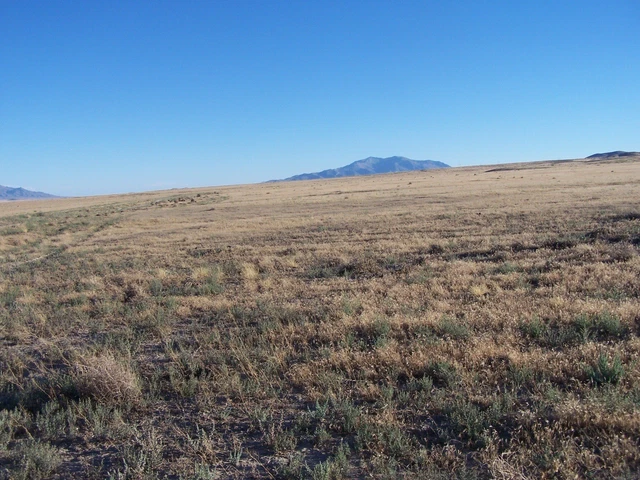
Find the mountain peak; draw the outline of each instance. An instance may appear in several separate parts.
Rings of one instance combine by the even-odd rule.
[[[432,160],[414,160],[400,156],[386,157],[388,158],[374,157],[368,157],[364,159],[356,161],[343,167],[325,170],[320,172],[300,174],[284,179],[285,181],[336,178],[398,172],[409,171],[424,170],[438,168],[446,168],[450,166],[444,163]]]

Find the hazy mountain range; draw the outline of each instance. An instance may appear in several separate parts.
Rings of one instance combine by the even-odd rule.
[[[414,160],[404,157],[396,156],[386,158],[372,157],[356,161],[343,167],[325,170],[320,172],[299,174],[285,179],[281,181],[323,179],[367,175],[398,172],[442,168],[446,168],[450,166],[439,161],[429,160]]]
[[[0,200],[19,200],[36,199],[53,198],[57,198],[56,196],[41,192],[30,191],[20,187],[8,187],[0,185]]]
[[[640,152],[615,151],[611,152],[599,153],[588,156],[587,159],[612,159],[626,157],[633,157],[640,156]]]

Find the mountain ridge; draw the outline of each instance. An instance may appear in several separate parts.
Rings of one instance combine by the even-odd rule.
[[[21,187],[9,187],[0,185],[0,200],[24,200],[35,199],[60,198],[56,196],[42,192],[32,191],[25,189]]]
[[[611,159],[625,157],[631,157],[640,156],[640,152],[616,151],[601,153],[596,153],[585,158],[594,160],[601,159]]]
[[[369,157],[338,168],[324,170],[319,172],[305,173],[274,181],[290,181],[305,180],[337,178],[370,175],[408,171],[424,170],[438,168],[449,168],[450,166],[442,162],[431,160],[414,160],[400,156],[386,157],[388,158],[374,157]]]

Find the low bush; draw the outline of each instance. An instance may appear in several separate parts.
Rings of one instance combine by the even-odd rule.
[[[105,354],[97,356],[89,356],[81,358],[75,366],[72,376],[74,385],[80,397],[89,397],[104,405],[121,406],[133,406],[139,403],[141,399],[141,390],[139,380],[137,376],[130,367],[109,354]]]

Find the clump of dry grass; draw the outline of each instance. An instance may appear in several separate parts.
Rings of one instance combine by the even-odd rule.
[[[86,356],[79,358],[74,366],[72,374],[73,384],[80,396],[91,398],[101,404],[109,406],[135,406],[142,400],[142,393],[139,380],[135,372],[121,360],[116,359],[112,354],[105,353],[97,356]]]

